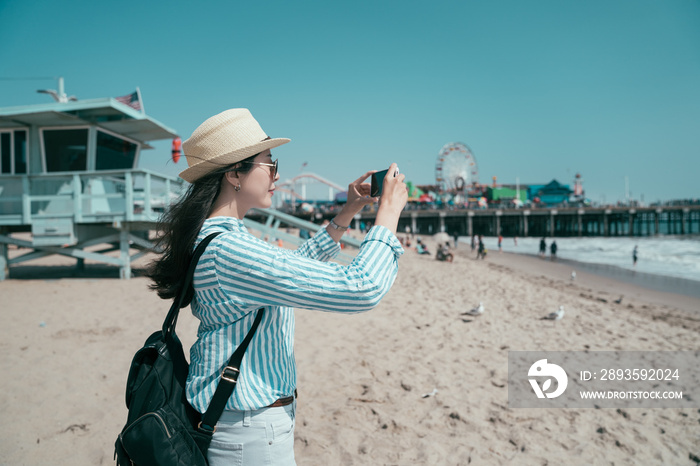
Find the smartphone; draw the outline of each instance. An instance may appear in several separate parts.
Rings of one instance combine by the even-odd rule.
[[[382,192],[383,185],[384,179],[389,169],[377,172],[372,175],[371,181],[371,185],[370,196],[375,197],[381,196]]]

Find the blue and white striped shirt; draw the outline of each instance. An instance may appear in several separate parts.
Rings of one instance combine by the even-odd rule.
[[[294,356],[294,307],[323,311],[356,313],[373,309],[389,290],[398,274],[398,260],[403,250],[395,235],[384,227],[376,226],[367,234],[357,255],[350,265],[343,266],[327,261],[337,255],[340,249],[324,228],[295,251],[276,247],[253,236],[239,219],[231,217],[215,217],[205,221],[196,243],[215,232],[223,232],[212,241],[200,259],[194,275],[195,296],[191,304],[192,313],[201,321],[197,340],[190,350],[190,370],[187,382],[187,398],[198,411],[204,412],[212,399],[221,371],[235,349],[251,328],[257,309],[265,307],[263,318],[243,358],[238,384],[226,408],[239,410],[258,409],[268,405],[280,398],[292,395],[296,387],[296,370]]]

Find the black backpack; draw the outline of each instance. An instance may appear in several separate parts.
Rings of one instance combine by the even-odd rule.
[[[181,343],[175,332],[178,314],[183,302],[189,302],[193,293],[191,283],[199,258],[208,244],[219,232],[206,237],[195,250],[179,295],[174,301],[160,331],[153,333],[133,358],[126,385],[126,405],[128,409],[127,422],[115,442],[115,458],[118,466],[207,466],[206,454],[218,420],[234,390],[242,357],[262,317],[262,308],[258,312],[256,318],[247,336],[234,353],[222,373],[222,377],[208,410],[203,416],[193,408],[186,399],[185,386],[189,368]]]

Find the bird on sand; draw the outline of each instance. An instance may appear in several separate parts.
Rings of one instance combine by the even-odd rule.
[[[564,307],[560,305],[558,310],[554,312],[552,312],[542,318],[544,320],[560,320],[563,318],[564,314]]]
[[[480,301],[479,305],[472,309],[463,313],[465,315],[477,316],[482,315],[485,309],[482,303]]]
[[[573,282],[576,278],[576,271],[572,271],[571,274],[571,279]]]
[[[617,304],[621,304],[623,298],[622,294],[619,299],[613,301]]]

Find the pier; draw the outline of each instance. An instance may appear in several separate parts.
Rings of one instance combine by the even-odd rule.
[[[498,206],[477,207],[475,203],[450,205],[431,202],[409,202],[401,215],[398,228],[399,233],[410,231],[416,234],[430,235],[444,231],[451,236],[470,236],[474,235],[516,237],[630,237],[668,235],[687,235],[700,234],[700,205],[695,201],[677,201],[672,203],[647,206],[632,205],[581,206],[567,202],[572,191],[554,181],[540,189],[538,195],[557,203],[548,207],[542,204],[518,208]],[[276,208],[295,217],[319,224],[334,217],[341,208],[344,197],[339,201],[337,194],[343,194],[341,186],[312,173],[303,173],[278,185],[280,195],[275,198]],[[376,206],[367,206],[355,219],[352,226],[357,229],[373,225],[376,217]],[[328,197],[322,201],[307,200],[307,186],[315,184],[328,190]],[[305,203],[308,209],[302,208]]]
[[[429,235],[445,231],[451,236],[468,236],[477,235],[514,237],[566,237],[601,236],[606,237],[629,236],[682,235],[700,234],[700,205],[683,205],[677,206],[625,207],[586,207],[515,209],[419,209],[412,210],[410,206],[402,213],[398,228],[399,234],[407,231],[406,226],[415,234]],[[363,212],[356,217],[354,226],[358,228],[361,222],[372,225],[376,217],[376,212]]]

